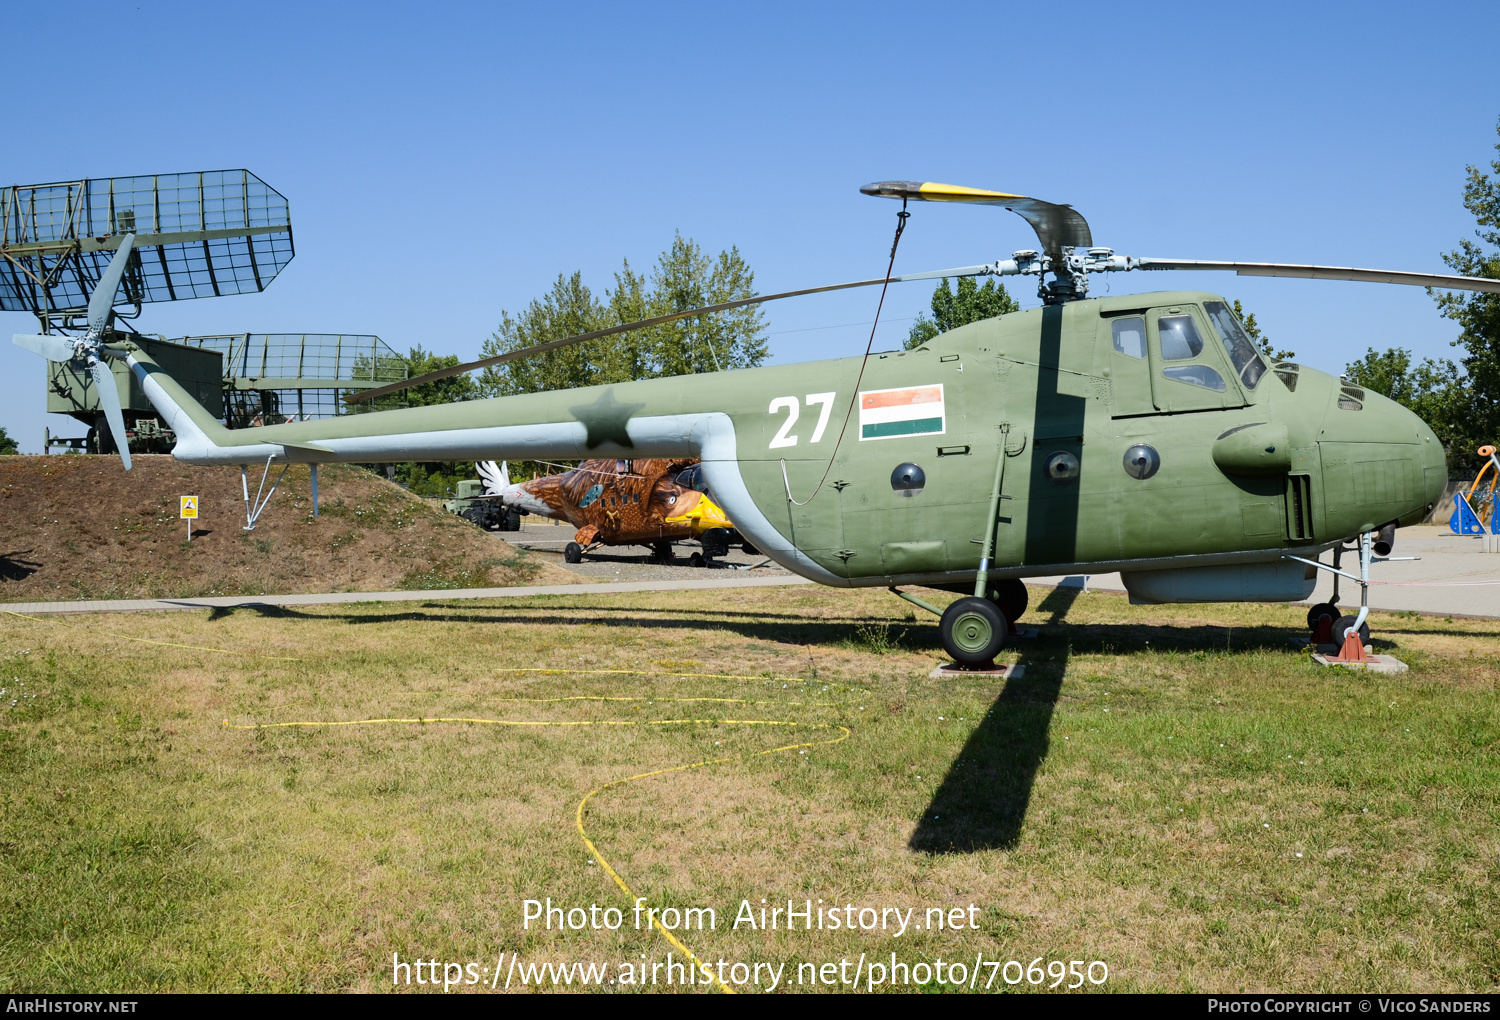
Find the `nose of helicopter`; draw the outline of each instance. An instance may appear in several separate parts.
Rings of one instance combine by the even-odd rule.
[[[1448,467],[1443,446],[1433,430],[1418,416],[1407,410],[1416,421],[1422,455],[1424,486],[1424,495],[1426,504],[1435,506],[1444,496],[1448,478]]]
[[[1394,520],[1403,525],[1417,524],[1442,497],[1447,480],[1447,461],[1441,442],[1427,423],[1405,406],[1378,394],[1345,385],[1336,391],[1323,419],[1319,442],[1328,519],[1332,531],[1345,536],[1372,530]]]

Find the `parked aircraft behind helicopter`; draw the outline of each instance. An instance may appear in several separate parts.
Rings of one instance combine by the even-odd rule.
[[[521,483],[511,483],[507,465],[479,461],[477,468],[486,485],[486,496],[530,514],[567,521],[579,529],[564,551],[566,561],[576,563],[598,546],[643,545],[650,547],[659,561],[674,562],[673,541],[700,540],[704,551],[692,554],[692,565],[701,567],[726,552],[731,541],[739,541],[728,518],[703,487],[697,460],[633,459],[588,460],[559,474],[545,475]]]

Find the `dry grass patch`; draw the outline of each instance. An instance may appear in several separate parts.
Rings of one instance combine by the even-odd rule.
[[[522,931],[522,899],[630,908],[576,835],[573,810],[589,790],[629,775],[727,756],[736,760],[612,787],[589,802],[589,835],[630,884],[657,904],[715,907],[719,928],[682,937],[703,958],[796,964],[895,952],[901,960],[1063,958],[1107,961],[1111,988],[1495,990],[1500,981],[1493,917],[1500,913],[1500,768],[1495,690],[1499,624],[1376,615],[1375,635],[1413,667],[1396,678],[1321,669],[1288,646],[1303,613],[1295,607],[1131,607],[1114,595],[1037,591],[1040,637],[1007,651],[1028,665],[1023,680],[927,678],[941,654],[933,625],[884,593],[792,588],[770,599],[760,590],[617,595],[96,617],[0,622],[4,686],[25,692],[1,727],[0,985],[7,989],[383,989],[392,954],[485,964],[502,950],[538,961],[663,959],[669,947],[650,931]],[[870,933],[729,930],[741,899],[917,908],[979,905],[979,932]],[[439,723],[229,730],[235,724],[436,716],[493,719],[546,726]],[[849,740],[758,756],[757,751],[834,736],[846,725]],[[804,728],[734,725],[727,720],[781,720]],[[124,640],[140,636],[212,652]]]

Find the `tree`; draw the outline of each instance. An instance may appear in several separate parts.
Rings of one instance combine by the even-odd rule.
[[[568,276],[560,273],[548,294],[533,300],[516,317],[503,309],[499,326],[482,347],[482,356],[489,357],[603,328],[612,322],[607,309],[582,281],[581,271]],[[478,384],[486,395],[498,396],[590,385],[604,381],[605,363],[617,360],[610,348],[637,343],[629,333],[516,360],[485,369]]]
[[[764,314],[754,306],[676,321],[645,331],[652,375],[658,377],[753,367],[763,363],[769,352],[763,333]],[[646,303],[650,315],[659,315],[701,306],[754,297],[753,274],[735,246],[710,260],[697,243],[678,234],[655,266]]]
[[[1450,466],[1456,461],[1474,461],[1473,447],[1480,443],[1493,443],[1500,438],[1500,295],[1469,292],[1434,293],[1431,289],[1442,315],[1459,323],[1462,332],[1453,344],[1466,352],[1460,360],[1466,377],[1466,447],[1450,447]],[[1462,239],[1457,250],[1444,254],[1444,262],[1459,274],[1500,280],[1500,181],[1470,164],[1464,191],[1464,205],[1475,218],[1477,240]],[[1490,162],[1490,170],[1500,178],[1500,157]]]
[[[480,396],[478,384],[466,373],[412,387],[404,391],[408,406],[423,406],[475,399]],[[461,363],[457,355],[440,355],[426,350],[419,344],[412,347],[405,359],[410,378],[447,368],[455,367]]]
[[[932,317],[920,312],[911,328],[905,344],[906,349],[915,349],[935,337],[965,324],[1018,311],[1021,307],[1009,294],[1004,285],[991,279],[980,288],[972,277],[960,277],[957,282],[956,294],[950,286],[948,279],[944,278],[934,291],[930,304]]]
[[[8,436],[6,429],[0,425],[0,455],[13,455],[19,453],[19,448],[16,440]]]
[[[752,307],[692,318],[586,342],[486,369],[478,385],[488,395],[506,395],[757,366],[768,357],[763,313]],[[660,255],[648,278],[634,271],[627,259],[615,276],[615,286],[600,300],[584,283],[580,272],[559,276],[551,291],[514,316],[503,310],[499,327],[485,344],[482,353],[488,357],[599,329],[681,310],[754,296],[753,272],[735,247],[710,258],[696,242],[677,234],[671,247]]]
[[[1240,321],[1246,332],[1251,338],[1265,357],[1273,362],[1286,361],[1296,357],[1295,351],[1285,350],[1275,351],[1269,339],[1264,336],[1257,323],[1253,313],[1246,314],[1240,301],[1236,299],[1233,303],[1233,310],[1235,315]]]

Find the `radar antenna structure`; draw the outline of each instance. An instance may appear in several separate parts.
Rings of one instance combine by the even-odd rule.
[[[245,169],[91,179],[10,187],[0,190],[0,311],[32,311],[45,333],[80,333],[90,328],[90,301],[126,236],[135,236],[117,291],[109,298],[109,321],[138,316],[143,303],[261,292],[295,255],[287,201],[281,194]]]

